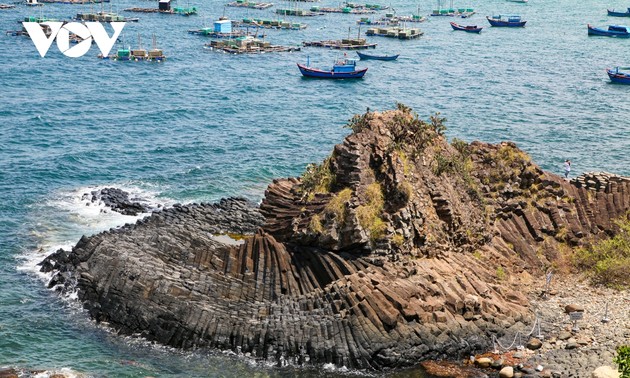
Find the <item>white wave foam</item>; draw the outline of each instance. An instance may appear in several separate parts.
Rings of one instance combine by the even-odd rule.
[[[54,193],[48,202],[37,204],[32,210],[32,217],[36,217],[32,233],[37,243],[37,247],[33,250],[24,252],[19,258],[17,270],[33,273],[47,283],[52,275],[39,272],[39,263],[46,257],[59,249],[70,250],[83,235],[90,235],[129,223],[133,223],[149,214],[145,213],[136,216],[124,215],[110,209],[101,201],[92,202],[92,192],[111,187],[117,188],[128,192],[131,200],[140,201],[154,209],[164,206],[172,205],[175,201],[158,197],[157,193],[134,186],[120,185],[104,185],[100,186],[85,187]]]
[[[61,375],[67,378],[85,378],[90,376],[77,372],[69,368],[61,368],[54,370],[49,370],[42,372],[36,373],[38,374],[33,375],[33,378],[49,378],[55,376]]]

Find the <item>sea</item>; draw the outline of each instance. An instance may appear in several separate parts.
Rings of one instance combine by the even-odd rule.
[[[387,13],[426,15],[427,22],[405,25],[422,29],[424,36],[410,41],[367,36],[377,47],[372,54],[401,54],[397,62],[359,61],[357,66],[370,68],[363,79],[333,81],[302,78],[295,63],[309,61],[313,67],[330,67],[336,59],[355,56],[355,52],[303,47],[299,52],[234,55],[204,49],[210,39],[186,31],[212,25],[219,17],[279,19],[273,12],[277,7],[307,9],[314,5],[339,8],[341,2],[326,0],[316,3],[279,2],[267,10],[227,7],[227,0],[173,0],[173,6],[199,8],[196,16],[132,13],[123,10],[132,7],[156,8],[156,0],[116,0],[103,4],[56,4],[0,10],[0,147],[0,367],[19,369],[26,376],[49,377],[58,372],[70,377],[317,377],[364,376],[423,377],[421,369],[384,372],[353,371],[344,367],[268,365],[231,352],[208,350],[182,351],[123,336],[90,320],[73,295],[63,297],[46,287],[49,276],[39,273],[38,263],[58,248],[71,248],[81,237],[136,221],[139,217],[119,215],[89,201],[91,191],[107,187],[121,188],[155,206],[216,200],[237,195],[259,203],[273,178],[299,176],[307,164],[321,162],[350,131],[345,125],[354,114],[394,108],[398,102],[411,107],[424,120],[437,113],[446,118],[447,137],[488,142],[513,141],[544,169],[561,175],[564,160],[572,160],[572,177],[587,171],[607,171],[630,176],[630,86],[611,84],[605,72],[606,67],[630,66],[630,39],[587,37],[587,22],[597,26],[630,23],[630,19],[607,17],[606,8],[626,9],[630,3],[620,0],[530,0],[525,4],[499,0],[455,0],[455,4],[395,0],[381,4],[391,8],[373,15],[336,14],[283,20],[309,24],[305,30],[264,30],[264,39],[274,45],[300,46],[302,41],[364,37],[368,26],[356,24],[362,16],[375,20]],[[5,35],[4,31],[21,29],[20,20],[33,15],[67,20],[76,14],[104,10],[139,18],[139,22],[128,22],[112,52],[123,46],[152,48],[154,40],[168,58],[162,63],[99,60],[96,45],[80,58],[65,57],[54,42],[43,59],[29,37]],[[484,16],[518,14],[528,21],[525,28],[491,28]],[[474,8],[470,18],[428,17],[434,8]],[[484,27],[479,35],[453,31],[448,21]]]

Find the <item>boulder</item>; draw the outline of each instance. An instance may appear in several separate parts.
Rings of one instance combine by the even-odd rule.
[[[542,341],[536,338],[530,338],[527,343],[526,346],[528,349],[533,350],[537,350],[541,348],[542,346]]]
[[[609,366],[601,366],[594,370],[591,374],[591,378],[620,378],[620,373],[615,369]]]
[[[477,359],[476,359],[475,363],[480,367],[484,368],[489,367],[492,363],[492,359],[487,357],[482,357]]]
[[[507,367],[503,367],[499,372],[499,377],[502,378],[513,378],[514,376],[514,370],[512,366],[505,366]]]
[[[572,333],[567,331],[563,331],[559,332],[557,339],[560,340],[566,340],[572,337]]]
[[[572,312],[584,312],[584,308],[582,305],[574,304],[570,304],[565,306],[565,313],[568,314]]]

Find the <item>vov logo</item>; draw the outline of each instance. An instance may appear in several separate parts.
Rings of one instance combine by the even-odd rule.
[[[74,22],[65,23],[63,22],[45,22],[41,23],[33,22],[22,22],[23,25],[42,58],[45,56],[53,42],[56,38],[58,48],[65,56],[75,58],[85,55],[89,51],[93,39],[103,55],[107,56],[120,34],[126,23],[124,22],[111,22],[110,24],[114,31],[113,36],[110,38],[102,24],[99,22],[85,22],[85,24]],[[84,40],[70,48],[70,34],[72,33]],[[51,32],[48,37],[41,26],[43,25],[48,26]]]

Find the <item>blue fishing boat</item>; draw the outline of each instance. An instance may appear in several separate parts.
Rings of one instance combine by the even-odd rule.
[[[524,27],[527,21],[522,20],[521,16],[516,15],[512,15],[506,16],[499,15],[497,16],[486,16],[486,17],[490,24],[494,27]]]
[[[356,60],[352,59],[343,59],[336,62],[330,70],[311,68],[308,59],[306,65],[296,63],[303,76],[307,77],[331,79],[351,79],[362,78],[366,73],[368,68],[356,69]]]
[[[626,11],[622,12],[615,11],[613,8],[613,10],[607,9],[608,16],[619,17],[630,17],[630,9],[629,7]]]
[[[451,27],[455,30],[459,30],[464,31],[471,33],[479,33],[482,29],[482,27],[478,27],[475,25],[470,25],[466,26],[458,24],[454,22],[450,22]]]
[[[393,55],[372,55],[359,52],[357,52],[357,54],[361,60],[376,60],[391,61],[396,60],[399,56],[399,54]]]
[[[606,71],[612,83],[616,83],[630,85],[630,67],[616,67],[613,69],[607,68]]]
[[[588,35],[601,36],[617,37],[626,38],[630,37],[630,32],[628,26],[618,25],[609,25],[608,29],[598,28],[588,24]]]

